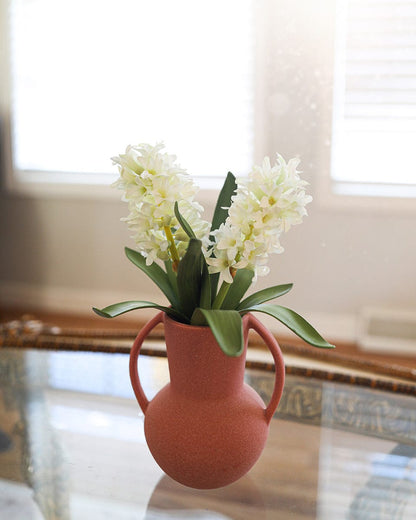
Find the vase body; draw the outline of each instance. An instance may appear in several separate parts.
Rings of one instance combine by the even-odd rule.
[[[137,357],[132,349],[132,362],[131,371],[133,388],[145,415],[144,427],[147,444],[155,460],[168,475],[182,484],[199,489],[210,489],[228,485],[246,474],[258,459],[266,443],[270,421],[282,393],[284,377],[284,367],[279,348],[277,355],[280,366],[278,384],[268,408],[254,390],[244,382],[244,374],[248,336],[248,330],[252,324],[253,317],[247,316],[243,319],[245,346],[243,354],[237,357],[229,357],[222,352],[209,327],[198,327],[181,324],[164,315],[158,319],[164,322],[170,381],[149,403],[145,397],[141,388],[137,389]]]

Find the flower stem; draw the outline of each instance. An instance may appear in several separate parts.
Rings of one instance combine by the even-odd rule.
[[[171,229],[169,226],[164,226],[164,229],[167,239],[169,243],[169,249],[172,261],[172,268],[174,272],[177,272],[177,269],[180,261],[179,256],[177,249],[175,245],[174,238],[172,234]]]
[[[231,284],[224,281],[221,286],[215,299],[212,308],[215,309],[220,309],[222,304],[223,304],[225,298],[231,285]]]

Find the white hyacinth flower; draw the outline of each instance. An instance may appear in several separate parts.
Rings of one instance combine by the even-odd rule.
[[[214,255],[206,259],[211,273],[219,273],[223,281],[231,284],[233,274],[238,269],[246,268],[254,272],[254,278],[268,274],[269,270],[267,266],[270,254],[284,252],[280,242],[281,234],[289,230],[291,226],[301,223],[303,218],[307,213],[305,206],[312,200],[311,196],[306,194],[304,189],[307,183],[300,178],[297,169],[299,159],[291,159],[288,163],[278,154],[276,163],[272,166],[267,156],[261,166],[255,166],[246,179],[239,179],[236,193],[233,197],[228,217],[215,234]]]
[[[198,189],[189,175],[175,162],[177,157],[161,151],[165,148],[162,142],[154,146],[143,144],[136,146],[128,145],[125,154],[112,158],[113,163],[118,165],[120,177],[113,185],[124,191],[123,199],[128,203],[130,214],[122,220],[126,221],[131,231],[138,250],[146,259],[146,264],[149,265],[158,259],[164,261],[171,260],[171,240],[178,254],[177,261],[183,257],[186,251],[189,239],[178,223],[174,213],[175,202],[179,201],[179,209],[181,213],[191,226],[197,238],[201,239],[205,248],[209,245],[209,234],[210,224],[201,219],[202,206],[193,200]]]

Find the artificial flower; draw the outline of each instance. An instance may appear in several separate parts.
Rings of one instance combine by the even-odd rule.
[[[215,242],[212,256],[207,261],[210,273],[220,273],[221,279],[228,283],[232,283],[232,273],[239,269],[251,269],[254,273],[254,278],[268,274],[269,270],[267,264],[270,254],[282,253],[284,249],[279,242],[281,234],[289,230],[291,226],[301,223],[303,218],[307,213],[305,206],[312,200],[312,196],[306,194],[304,189],[307,183],[300,178],[297,169],[299,163],[298,159],[291,159],[287,164],[281,155],[277,155],[277,162],[272,166],[267,156],[261,166],[255,166],[246,178],[238,178],[238,187],[235,195],[231,198],[232,203],[228,211],[228,217],[215,234]]]
[[[198,190],[191,177],[176,162],[176,156],[163,152],[164,146],[162,142],[154,146],[143,144],[136,146],[128,146],[125,153],[112,159],[114,163],[118,165],[120,177],[113,185],[124,191],[123,199],[127,201],[130,213],[124,220],[133,233],[132,237],[136,243],[137,249],[146,259],[147,266],[158,260],[166,261],[171,260],[178,262],[185,254],[189,240],[188,236],[180,226],[174,212],[175,201],[180,201],[180,210],[182,215],[191,225],[197,238],[201,239],[206,250],[209,243],[209,223],[200,218],[204,208],[193,199]]]
[[[169,302],[169,306],[144,300],[120,302],[94,311],[101,316],[111,318],[137,309],[156,308],[177,321],[195,326],[209,326],[223,352],[230,356],[240,356],[244,349],[244,341],[242,317],[249,312],[262,312],[277,319],[310,344],[323,348],[333,348],[305,319],[290,309],[267,302],[284,295],[292,288],[293,284],[277,285],[257,292],[243,299],[253,280],[269,272],[268,262],[271,254],[281,253],[283,249],[280,243],[280,235],[301,222],[306,213],[305,207],[312,199],[304,190],[306,183],[300,179],[297,169],[298,161],[292,158],[287,164],[279,154],[273,167],[267,157],[260,166],[255,166],[247,178],[237,180],[229,171],[217,200],[211,224],[201,219],[202,208],[194,199],[197,189],[191,178],[176,162],[176,157],[163,152],[164,144],[128,146],[125,154],[112,159],[118,165],[120,176],[115,185],[124,191],[123,199],[127,201],[130,213],[125,219],[133,235],[137,250],[125,248],[126,256],[159,287]],[[154,265],[163,260],[164,266]]]

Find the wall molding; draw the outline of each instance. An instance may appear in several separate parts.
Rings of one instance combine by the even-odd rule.
[[[69,313],[81,316],[87,316],[92,314],[92,306],[101,307],[120,301],[138,300],[137,292],[133,294],[103,290],[61,287],[22,283],[23,282],[0,281],[0,306],[23,309],[27,308],[32,312],[37,311],[60,313]],[[357,318],[354,314],[340,313],[325,313],[312,311],[300,313],[329,341],[351,343],[357,341]],[[288,329],[270,316],[258,314],[259,319],[278,337],[297,337]],[[156,311],[152,309],[143,309],[135,313],[124,314],[131,321],[136,315],[141,323],[154,315]],[[153,294],[141,294],[139,299],[165,304],[161,296]]]

